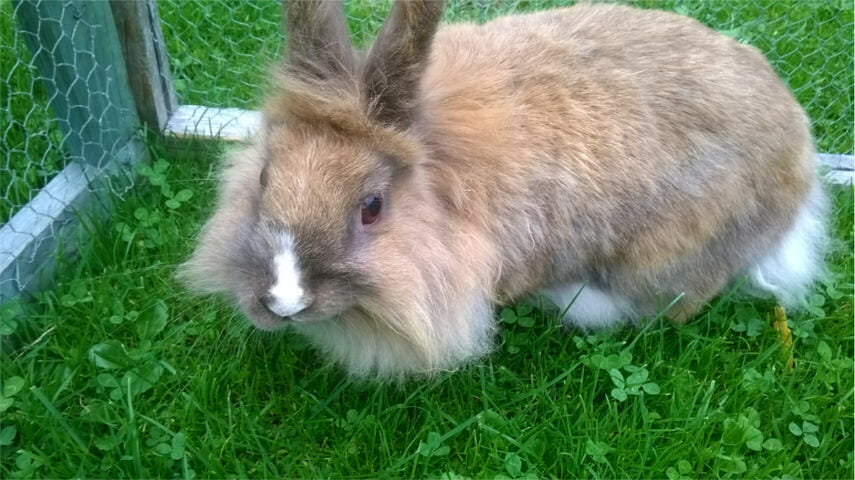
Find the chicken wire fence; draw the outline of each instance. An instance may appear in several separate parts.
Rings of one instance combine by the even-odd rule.
[[[128,81],[120,45],[110,20],[108,2],[15,0],[0,2],[0,103],[3,109],[0,158],[0,264],[19,254],[10,238],[18,213],[29,212],[28,222],[57,213],[37,210],[69,199],[45,197],[46,185],[59,176],[78,175],[68,180],[90,184],[88,176],[107,172],[130,172],[127,149],[132,137],[139,137],[133,101],[121,84]],[[662,8],[690,16],[715,29],[762,50],[810,114],[819,152],[853,153],[853,4],[847,0],[765,0],[746,2],[731,0],[641,0],[628,3],[645,8]],[[263,97],[270,65],[278,56],[284,40],[281,4],[272,0],[160,0],[150,10],[158,13],[168,65],[168,73],[161,81],[173,84],[179,104],[256,109]],[[450,0],[446,10],[446,21],[482,22],[501,14],[542,9],[575,2],[556,0]],[[354,45],[365,46],[378,31],[390,7],[390,1],[355,0],[344,2]],[[119,195],[132,185],[129,174],[124,180],[99,183]],[[15,258],[18,264],[43,262],[44,249],[29,249],[29,258]],[[0,293],[4,282],[21,283],[19,270],[0,278]]]
[[[66,166],[74,161],[93,169],[105,169],[113,167],[126,132],[120,132],[119,123],[112,120],[133,115],[128,103],[117,86],[116,65],[104,61],[109,57],[99,54],[97,31],[103,29],[99,18],[86,15],[86,5],[78,2],[4,2],[0,3],[0,61],[3,65],[0,80],[0,103],[3,109],[0,150],[0,224],[4,224]],[[44,19],[40,6],[54,4],[58,14]],[[43,42],[46,37],[56,38],[50,45]],[[26,24],[15,22],[15,18],[27,18]]]
[[[626,3],[647,8],[667,9],[690,16],[717,30],[761,49],[772,62],[778,72],[789,84],[813,120],[819,152],[852,153],[853,71],[853,6],[848,0],[765,0],[748,2],[735,0],[645,0]],[[282,42],[281,7],[278,2],[263,0],[236,2],[225,0],[194,0],[158,2],[174,82],[180,103],[224,107],[257,108],[267,80],[268,66],[277,58]],[[446,9],[445,20],[482,22],[501,14],[537,10],[576,2],[563,0],[450,0]],[[390,1],[355,0],[344,3],[351,33],[355,46],[363,46],[377,33],[390,7]]]
[[[138,125],[134,103],[127,87],[127,75],[109,3],[39,0],[0,1],[0,103],[2,110],[0,153],[0,303],[19,290],[24,281],[51,271],[59,237],[70,234],[83,215],[96,213],[91,207],[108,197],[94,194],[96,190],[121,195],[132,186],[129,164],[139,156]]]

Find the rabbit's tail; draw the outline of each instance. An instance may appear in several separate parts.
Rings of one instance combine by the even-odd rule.
[[[803,204],[791,227],[763,259],[748,271],[749,293],[769,294],[775,297],[782,306],[797,309],[804,306],[806,297],[815,281],[825,274],[824,257],[829,243],[827,233],[826,215],[828,204],[820,182],[817,182]]]

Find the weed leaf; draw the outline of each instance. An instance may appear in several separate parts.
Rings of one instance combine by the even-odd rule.
[[[183,433],[179,432],[173,437],[172,442],[170,456],[173,460],[179,460],[184,457],[185,441],[186,441],[185,437]]]
[[[94,362],[97,367],[108,369],[115,369],[122,368],[130,364],[130,359],[127,355],[123,346],[116,340],[111,339],[94,345],[89,351],[89,359]]]
[[[763,442],[763,449],[770,451],[778,451],[784,448],[780,440],[774,438],[770,438]]]
[[[25,382],[23,378],[19,376],[14,376],[7,379],[3,382],[3,386],[2,391],[4,397],[12,397],[22,390],[25,384]]]
[[[136,323],[136,329],[138,334],[141,339],[153,339],[166,326],[168,318],[168,309],[166,305],[162,300],[158,300],[152,307],[144,311],[139,317]]]
[[[587,454],[593,458],[596,462],[603,463],[607,463],[606,455],[615,449],[604,442],[594,442],[590,439],[586,441],[586,446],[585,450]]]
[[[504,465],[505,469],[511,477],[515,478],[520,476],[522,472],[522,461],[520,457],[515,453],[509,453],[505,456]]]
[[[6,426],[0,430],[0,446],[8,446],[12,444],[16,435],[17,431],[16,426]]]

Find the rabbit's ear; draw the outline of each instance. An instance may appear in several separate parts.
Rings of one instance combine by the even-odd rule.
[[[369,53],[366,63],[363,78],[374,118],[384,123],[407,124],[411,118],[413,101],[417,91],[419,81],[427,62],[433,37],[443,12],[444,0],[398,0],[393,4],[391,11]]]
[[[289,56],[286,68],[302,76],[320,80],[342,77],[354,71],[354,55],[348,34],[348,29],[341,0],[285,0],[283,3]]]

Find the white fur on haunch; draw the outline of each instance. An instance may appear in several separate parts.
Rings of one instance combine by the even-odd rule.
[[[825,212],[827,208],[827,201],[821,187],[818,183],[813,188],[801,208],[793,224],[767,256],[751,268],[748,274],[750,284],[748,289],[750,293],[763,293],[772,295],[784,306],[790,308],[803,307],[806,295],[817,278],[824,273],[823,258],[828,242],[825,220]]]
[[[634,316],[634,310],[630,300],[620,295],[606,291],[581,283],[572,283],[542,290],[543,295],[551,300],[562,312],[567,309],[564,319],[564,323],[584,329],[593,329],[606,328],[625,323]]]

